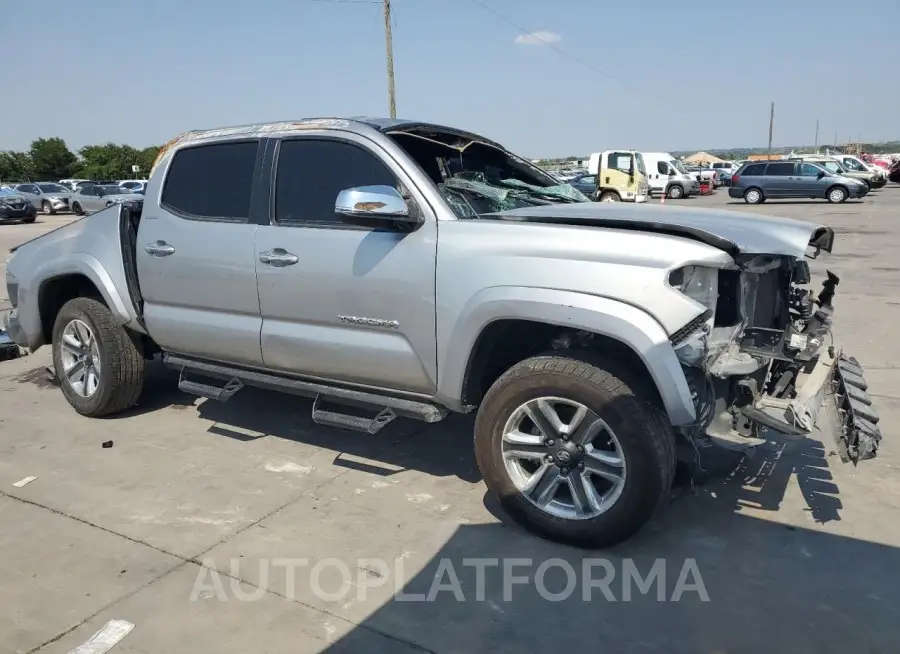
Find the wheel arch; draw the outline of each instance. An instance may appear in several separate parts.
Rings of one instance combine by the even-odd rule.
[[[76,297],[94,297],[100,300],[107,306],[117,322],[124,325],[132,321],[134,309],[128,305],[119,292],[109,274],[96,259],[85,254],[79,254],[60,263],[59,269],[51,262],[41,276],[36,295],[36,306],[31,307],[31,316],[23,315],[19,319],[31,323],[26,331],[30,335],[29,346],[33,349],[51,342],[52,329],[58,312],[66,302]],[[20,307],[20,314],[26,314],[25,307]]]
[[[520,360],[547,351],[557,337],[582,332],[592,335],[601,352],[612,353],[633,363],[639,363],[653,386],[670,421],[674,425],[689,424],[695,420],[695,411],[688,384],[665,330],[652,316],[641,309],[616,300],[574,292],[518,287],[493,287],[478,294],[461,314],[448,338],[438,342],[439,359],[442,363],[437,399],[456,410],[463,410],[479,401],[485,385],[496,373],[498,368],[507,368]]]

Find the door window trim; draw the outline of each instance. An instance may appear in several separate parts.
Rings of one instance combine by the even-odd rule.
[[[164,176],[159,188],[159,207],[165,211],[180,218],[197,222],[207,222],[231,224],[254,224],[254,199],[259,190],[257,182],[262,165],[266,139],[260,136],[252,137],[243,136],[239,138],[218,139],[189,144],[174,150],[169,156],[165,166]],[[212,146],[243,143],[254,142],[258,145],[254,161],[254,168],[251,179],[251,187],[248,216],[243,218],[231,217],[211,217],[192,214],[176,208],[164,202],[163,197],[171,168],[173,162],[178,153],[186,150]]]
[[[283,228],[329,229],[372,232],[377,231],[397,232],[389,227],[369,226],[337,221],[329,222],[298,221],[290,224],[276,222],[276,200],[278,167],[282,144],[288,141],[331,141],[351,145],[362,149],[380,161],[410,193],[417,204],[426,222],[430,219],[437,220],[425,196],[397,160],[376,142],[364,136],[348,132],[341,135],[329,134],[300,134],[270,138],[274,143],[274,150],[270,167],[267,187],[268,191],[268,215],[260,224]]]

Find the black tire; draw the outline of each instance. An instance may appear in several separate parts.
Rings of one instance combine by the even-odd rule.
[[[84,215],[84,213],[83,209],[79,203],[75,201],[72,205],[72,210],[74,214],[80,216]]]
[[[136,337],[116,322],[108,308],[101,302],[92,298],[81,297],[71,300],[64,305],[57,316],[54,327],[52,348],[54,366],[61,390],[72,407],[80,414],[91,417],[98,417],[126,410],[136,404],[142,389],[144,378],[144,359]],[[97,340],[100,363],[99,381],[95,392],[87,397],[78,394],[65,376],[62,361],[62,334],[67,325],[74,320],[79,320],[88,325]]]
[[[621,200],[620,196],[616,192],[612,191],[605,191],[599,195],[598,202],[620,202]]]
[[[663,413],[644,397],[638,384],[625,383],[623,377],[583,360],[575,353],[561,356],[553,355],[531,357],[513,366],[492,385],[479,408],[475,426],[475,450],[477,463],[487,486],[511,517],[529,531],[548,539],[587,548],[600,548],[615,545],[633,536],[649,521],[657,509],[669,495],[675,471],[675,444],[673,431]],[[540,509],[519,491],[510,477],[503,460],[502,447],[503,429],[513,412],[526,401],[544,396],[562,397],[582,403],[598,414],[611,428],[620,444],[626,467],[625,482],[620,496],[606,511],[590,518],[576,519],[560,518]]]
[[[746,203],[751,204],[762,204],[765,200],[765,196],[762,190],[757,187],[749,187],[744,193],[743,197]]]
[[[36,216],[28,216],[30,217],[23,218],[21,222],[24,224],[30,224],[35,222],[36,220]]]
[[[667,198],[675,200],[681,199],[685,196],[684,188],[680,185],[677,184],[670,187],[667,193]]]
[[[45,200],[41,204],[41,210],[44,215],[54,215],[55,211],[52,207],[51,203]]]
[[[849,196],[847,189],[842,186],[834,186],[829,188],[826,194],[827,200],[831,203],[842,203],[846,201]]]

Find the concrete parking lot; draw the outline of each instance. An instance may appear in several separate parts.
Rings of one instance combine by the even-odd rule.
[[[0,365],[0,606],[0,652],[69,652],[114,618],[136,625],[113,651],[154,653],[199,652],[460,652],[592,651],[727,654],[750,652],[896,652],[900,618],[900,462],[897,425],[900,414],[900,267],[896,253],[900,240],[900,186],[891,185],[857,203],[771,202],[751,209],[725,193],[673,203],[697,207],[722,207],[822,221],[840,234],[834,253],[813,261],[814,273],[829,268],[839,275],[835,337],[864,366],[885,434],[879,458],[854,467],[840,463],[829,438],[761,448],[727,476],[673,495],[672,503],[639,537],[610,551],[586,552],[541,541],[510,525],[485,493],[471,453],[472,418],[455,416],[433,427],[399,420],[375,436],[319,428],[310,421],[310,401],[245,388],[225,405],[184,395],[176,390],[177,375],[154,365],[139,407],[122,416],[97,421],[77,416],[43,373],[51,358],[47,350]],[[70,220],[68,216],[40,217],[35,225],[0,225],[0,251]],[[623,582],[631,565],[646,579],[657,560],[664,560],[665,578],[644,595]],[[594,560],[593,580],[612,570],[616,579],[604,591],[584,585],[584,562]],[[693,559],[705,594],[677,582]],[[567,595],[566,563],[577,572],[575,591]]]

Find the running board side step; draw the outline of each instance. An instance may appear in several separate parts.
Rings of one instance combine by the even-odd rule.
[[[398,417],[391,408],[383,408],[372,418],[347,413],[327,410],[320,407],[322,396],[318,394],[313,403],[311,419],[317,424],[325,426],[367,433],[373,435],[377,433],[388,424]]]
[[[225,401],[245,385],[283,392],[348,405],[382,411],[370,421],[381,423],[378,430],[396,417],[405,417],[429,423],[439,422],[449,414],[448,410],[425,401],[420,401],[348,388],[327,385],[323,383],[279,376],[258,371],[236,368],[164,353],[163,362],[169,367],[183,371],[178,387],[187,392]],[[314,420],[320,424],[352,429],[351,423],[357,427],[363,427],[356,416],[319,409],[318,400],[314,404]],[[222,391],[234,382],[241,384],[229,393],[222,393],[215,398],[205,393],[217,390],[214,386],[185,380],[187,388],[182,388],[182,380],[187,373],[219,379],[227,382]],[[389,410],[394,416],[385,422],[384,410]],[[361,431],[371,433],[371,424],[367,424]]]
[[[231,398],[233,395],[243,388],[243,384],[238,378],[234,377],[230,379],[222,386],[206,383],[188,378],[186,369],[182,368],[179,378],[178,385],[179,390],[184,392],[213,400],[224,402]]]

